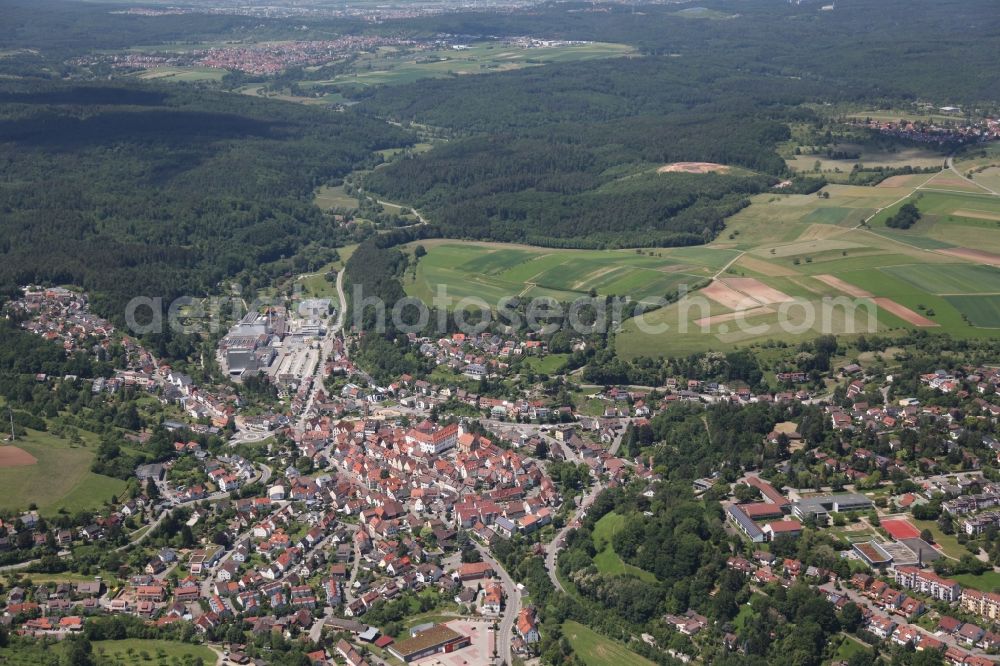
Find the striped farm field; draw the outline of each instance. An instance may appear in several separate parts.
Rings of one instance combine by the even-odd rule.
[[[1000,293],[1000,268],[970,264],[949,264],[935,266],[933,270],[928,270],[926,265],[912,264],[908,265],[886,267],[882,270],[902,279],[923,291],[938,294],[967,294]]]
[[[966,316],[973,326],[996,329],[1000,327],[1000,297],[977,295],[973,296],[965,295],[951,295],[944,298],[961,313]]]
[[[679,248],[643,250],[566,250],[494,243],[460,243],[453,241],[421,241],[428,253],[417,261],[416,270],[408,275],[405,285],[407,293],[428,302],[444,287],[453,307],[463,298],[478,297],[492,305],[505,297],[525,297],[546,296],[568,301],[588,294],[592,290],[601,295],[627,296],[637,301],[648,302],[665,296],[684,285],[692,289],[706,283],[716,271],[738,255],[736,251],[710,248]]]

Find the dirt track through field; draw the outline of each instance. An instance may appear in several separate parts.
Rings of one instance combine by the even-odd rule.
[[[37,464],[37,459],[26,451],[16,446],[6,445],[0,445],[0,469],[7,468],[28,466]]]

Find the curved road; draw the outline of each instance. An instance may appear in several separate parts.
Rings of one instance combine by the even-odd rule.
[[[954,166],[954,161],[952,156],[949,156],[946,161],[946,167],[963,180],[996,196],[1000,196],[1000,192],[992,189],[972,179],[965,176],[959,169]]]
[[[575,528],[576,518],[563,527],[545,547],[545,558],[544,563],[546,571],[554,587],[561,593],[566,592],[557,576],[556,562],[559,551],[562,547],[569,531]],[[597,480],[582,499],[576,513],[577,517],[583,515],[603,489],[603,485]]]
[[[521,593],[508,573],[490,553],[487,549],[477,542],[472,541],[481,555],[483,561],[491,565],[500,578],[506,598],[506,604],[499,625],[496,638],[496,650],[501,660],[509,664],[513,664],[512,639],[512,633],[516,619],[521,609]]]

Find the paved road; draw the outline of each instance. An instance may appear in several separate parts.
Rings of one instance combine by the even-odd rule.
[[[353,551],[354,558],[351,573],[344,592],[345,598],[349,604],[355,600],[354,587],[360,568],[361,554],[359,542],[353,540],[353,533],[352,531]]]
[[[326,361],[333,347],[333,340],[342,328],[345,319],[346,299],[343,289],[343,282],[344,270],[340,270],[337,276],[336,285],[339,303],[335,322],[329,328],[326,335],[320,343],[320,353],[312,381],[312,387],[308,398],[301,412],[297,426],[298,431],[304,430],[306,421],[310,415],[315,398],[319,391],[323,389],[323,383]]]
[[[501,660],[509,664],[513,663],[512,640],[513,627],[521,608],[521,593],[510,576],[500,564],[489,552],[486,548],[474,542],[484,561],[490,564],[500,578],[506,598],[506,605],[500,621],[496,639],[496,648]]]
[[[603,489],[603,485],[598,480],[591,488],[581,501],[576,514],[576,518],[565,525],[545,547],[545,558],[544,562],[547,574],[554,587],[561,593],[566,593],[557,575],[557,558],[559,550],[563,547],[568,532],[575,527],[576,520],[583,515]]]

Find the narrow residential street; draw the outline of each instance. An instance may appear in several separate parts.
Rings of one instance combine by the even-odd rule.
[[[855,590],[846,586],[836,589],[833,583],[829,582],[820,586],[819,589],[826,593],[832,592],[846,596],[857,605],[867,607],[879,615],[891,615],[888,612],[876,606],[872,600]],[[920,629],[925,633],[941,641],[949,647],[956,647],[976,655],[987,655],[982,649],[971,647],[960,642],[952,635],[942,632],[933,633],[924,629]],[[900,624],[906,623],[905,619],[898,616],[892,616],[895,621]]]
[[[477,543],[476,548],[480,553],[484,562],[489,563],[494,569],[501,581],[506,599],[503,613],[500,619],[496,639],[496,648],[501,660],[511,665],[513,656],[512,645],[512,633],[514,625],[521,608],[521,593],[508,573],[490,553],[486,548]]]

